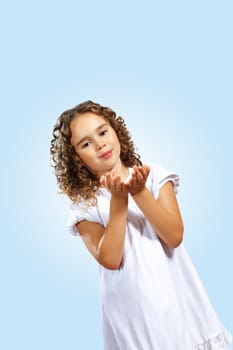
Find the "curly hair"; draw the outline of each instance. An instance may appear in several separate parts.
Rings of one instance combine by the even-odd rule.
[[[58,119],[53,129],[53,136],[50,149],[51,160],[51,164],[54,168],[58,185],[62,193],[65,194],[74,202],[81,200],[90,202],[92,206],[96,204],[96,196],[100,187],[99,180],[85,165],[81,160],[71,143],[71,136],[70,123],[75,116],[88,112],[91,112],[99,116],[102,116],[111,126],[114,130],[119,140],[121,149],[120,158],[124,165],[128,167],[131,167],[135,165],[142,165],[139,155],[135,152],[135,147],[123,118],[119,116],[110,108],[102,106],[99,104],[88,100],[70,109],[63,112]]]

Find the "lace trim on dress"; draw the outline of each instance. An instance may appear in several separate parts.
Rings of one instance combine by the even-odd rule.
[[[215,350],[226,349],[230,349],[231,340],[227,333],[224,331],[222,332],[213,338],[195,346],[195,350]]]

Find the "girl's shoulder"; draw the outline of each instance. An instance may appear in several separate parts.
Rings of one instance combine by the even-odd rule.
[[[102,221],[99,214],[98,206],[96,205],[89,205],[91,204],[85,201],[80,201],[76,203],[70,202],[69,206],[69,210],[67,222],[68,231],[73,235],[79,235],[79,233],[77,230],[77,223],[85,220],[102,224]]]
[[[159,191],[162,186],[168,181],[172,181],[174,188],[175,193],[178,193],[178,188],[180,184],[180,178],[177,173],[169,169],[158,163],[149,163],[148,166],[150,167],[150,171],[147,182],[148,187],[153,191],[155,198],[158,198]]]

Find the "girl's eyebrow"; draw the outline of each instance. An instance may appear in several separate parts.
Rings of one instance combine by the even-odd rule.
[[[108,123],[104,123],[102,124],[95,129],[95,132],[98,132],[98,130],[105,126],[106,126],[110,125]],[[89,136],[84,136],[83,138],[78,141],[77,146],[79,145],[85,140],[89,138]]]

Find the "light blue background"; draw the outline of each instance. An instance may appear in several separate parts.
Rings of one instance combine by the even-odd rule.
[[[62,111],[88,98],[112,108],[125,119],[144,162],[156,162],[180,174],[181,182],[178,198],[185,225],[185,244],[201,277],[219,317],[228,328],[233,332],[232,301],[233,290],[232,283],[232,197],[232,152],[233,148],[232,133],[232,94],[233,90],[232,49],[232,1],[68,1],[9,1],[1,8],[1,177],[2,218],[1,225],[1,326],[0,349],[46,350],[51,349],[102,349],[98,278],[98,266],[83,246],[82,241],[69,235],[66,230],[68,199],[58,194],[55,178],[49,164],[49,149],[53,125]]]

